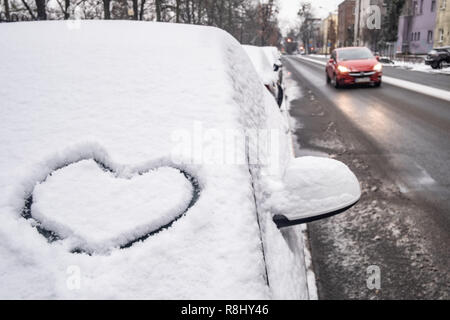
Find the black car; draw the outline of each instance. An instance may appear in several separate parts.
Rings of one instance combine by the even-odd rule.
[[[439,48],[435,48],[429,52],[425,60],[425,64],[430,66],[434,69],[440,69],[446,64],[450,64],[450,47],[441,47]]]

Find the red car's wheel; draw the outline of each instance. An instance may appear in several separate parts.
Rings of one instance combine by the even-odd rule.
[[[337,89],[340,88],[340,85],[337,79],[336,75],[334,75],[332,82],[333,86]]]

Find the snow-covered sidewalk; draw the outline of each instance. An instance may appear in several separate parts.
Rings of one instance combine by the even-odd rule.
[[[413,62],[396,61],[395,59],[393,64],[387,63],[383,64],[384,66],[389,67],[397,68],[407,70],[421,72],[432,74],[443,74],[450,75],[450,67],[445,67],[441,69],[434,69],[430,66],[425,64],[426,63],[411,63]]]

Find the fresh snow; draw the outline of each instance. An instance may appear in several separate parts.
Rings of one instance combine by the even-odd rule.
[[[304,262],[294,256],[273,221],[269,196],[289,162],[289,148],[285,134],[287,130],[275,101],[261,83],[241,45],[227,33],[215,28],[157,23],[114,21],[81,21],[76,28],[66,22],[36,22],[0,25],[0,211],[0,299],[94,299],[234,299],[307,298],[306,275],[300,271]],[[279,133],[271,149],[252,155],[250,160],[262,163],[275,159],[276,166],[198,162],[198,150],[208,150],[210,154],[234,144],[218,134],[210,134],[199,140],[195,138],[199,122],[204,129],[231,130],[247,135],[249,131],[272,129]],[[179,174],[181,169],[199,180],[200,195],[196,204],[170,227],[126,249],[116,247],[148,229],[159,226],[185,207],[193,187]],[[36,230],[34,221],[21,217],[26,198],[33,195],[32,215],[48,227],[60,232],[65,240],[50,243]],[[92,250],[91,254],[70,252],[74,246],[83,244]],[[112,170],[100,171],[97,161]],[[250,152],[258,147],[251,140]]]
[[[392,64],[384,64],[385,66],[390,67],[404,69],[412,71],[416,71],[421,72],[433,74],[445,74],[450,75],[450,67],[439,69],[434,69],[430,66],[422,62],[423,63],[416,63],[401,61],[394,60]]]
[[[272,49],[268,49],[265,47],[260,47],[247,45],[243,45],[243,47],[247,53],[251,60],[255,68],[264,84],[269,85],[277,82],[278,78],[278,73],[274,71],[274,63],[275,59],[273,54]],[[272,53],[268,53],[269,50]]]
[[[281,65],[281,54],[277,47],[267,46],[265,47],[261,47],[261,48],[266,56],[266,57],[272,66],[277,65]]]
[[[35,218],[39,220],[45,228],[53,230],[71,242],[74,249],[83,249],[90,252],[106,252],[110,249],[122,246],[135,239],[141,237],[154,230],[169,223],[186,210],[191,200],[194,191],[191,184],[182,173],[175,169],[166,167],[161,168],[128,178],[114,175],[114,173],[102,170],[97,163],[92,160],[83,160],[56,171],[43,182],[35,186],[33,194],[33,204],[31,208]]]
[[[305,218],[341,209],[355,203],[359,198],[361,193],[359,183],[356,177],[346,165],[339,161],[332,159],[311,157],[305,156],[291,160],[285,171],[283,178],[284,183],[280,185],[280,189],[272,194],[273,208],[284,214],[289,219],[294,220],[300,217]],[[297,190],[303,190],[300,192],[294,192]],[[335,187],[340,185],[340,189]]]

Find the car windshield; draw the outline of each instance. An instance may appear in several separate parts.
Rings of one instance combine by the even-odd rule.
[[[337,57],[339,61],[358,60],[370,59],[374,58],[374,57],[370,50],[366,48],[357,48],[353,49],[349,49],[338,51],[338,53]]]

